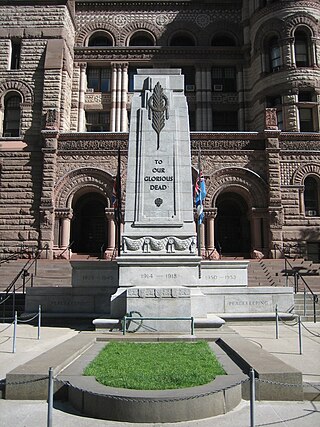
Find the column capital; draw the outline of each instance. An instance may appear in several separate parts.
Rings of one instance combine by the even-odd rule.
[[[217,215],[217,210],[218,212],[217,208],[214,208],[210,209],[205,209],[204,212],[205,218],[211,219],[215,219]]]
[[[73,217],[73,209],[71,208],[56,208],[55,211],[55,215],[57,218],[61,218],[72,219]]]

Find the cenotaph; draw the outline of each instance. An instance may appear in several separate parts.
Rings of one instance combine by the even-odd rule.
[[[187,103],[184,93],[184,79],[179,69],[149,69],[139,70],[135,80],[135,91],[132,102],[129,139],[128,162],[124,227],[122,239],[122,252],[117,261],[119,266],[119,289],[111,302],[112,315],[116,317],[131,311],[139,311],[145,317],[180,317],[191,316],[191,304],[192,290],[186,286],[194,286],[197,282],[200,259],[197,255],[197,243],[193,209],[190,140]],[[187,322],[159,322],[155,325],[157,330],[168,329],[172,330],[191,329]]]

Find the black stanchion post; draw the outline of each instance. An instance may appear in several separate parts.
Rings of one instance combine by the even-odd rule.
[[[301,316],[299,316],[298,319],[299,336],[299,354],[301,355],[303,354],[302,345],[302,333]]]
[[[53,369],[51,366],[49,369],[48,388],[48,402],[47,421],[47,427],[52,427],[52,422],[53,402]]]
[[[15,353],[16,351],[16,342],[17,326],[17,311],[15,311],[14,320],[13,337],[13,344],[12,353]]]
[[[250,379],[250,427],[255,427],[255,373],[253,368],[250,368],[250,375],[249,373]]]
[[[276,321],[276,339],[279,339],[279,319],[278,312],[278,308],[277,304],[275,309]]]
[[[37,336],[38,340],[40,339],[40,335],[41,321],[41,305],[39,305],[38,312],[38,338]]]

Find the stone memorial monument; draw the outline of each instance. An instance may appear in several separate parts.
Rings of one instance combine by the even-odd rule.
[[[185,285],[194,285],[197,281],[200,259],[197,255],[197,243],[193,209],[190,142],[187,104],[184,92],[184,79],[179,69],[164,69],[139,70],[135,80],[135,91],[132,103],[129,139],[128,164],[124,230],[122,239],[123,247],[121,255],[118,259],[119,271],[119,290],[111,302],[112,315],[120,315],[133,310],[141,312],[143,316],[170,317],[191,316],[191,290]],[[190,329],[189,324],[177,322],[169,323],[156,323],[157,330],[183,328]]]

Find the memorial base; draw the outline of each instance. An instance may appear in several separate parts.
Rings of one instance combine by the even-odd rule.
[[[143,320],[139,332],[181,332],[190,334],[191,328],[191,320],[179,320],[179,318],[191,317],[191,306],[192,290],[181,286],[173,287],[144,287],[120,288],[111,298],[111,318],[121,318],[131,313],[133,317],[141,316],[149,318],[151,317],[163,319],[161,320]],[[133,325],[141,323],[133,320]]]

